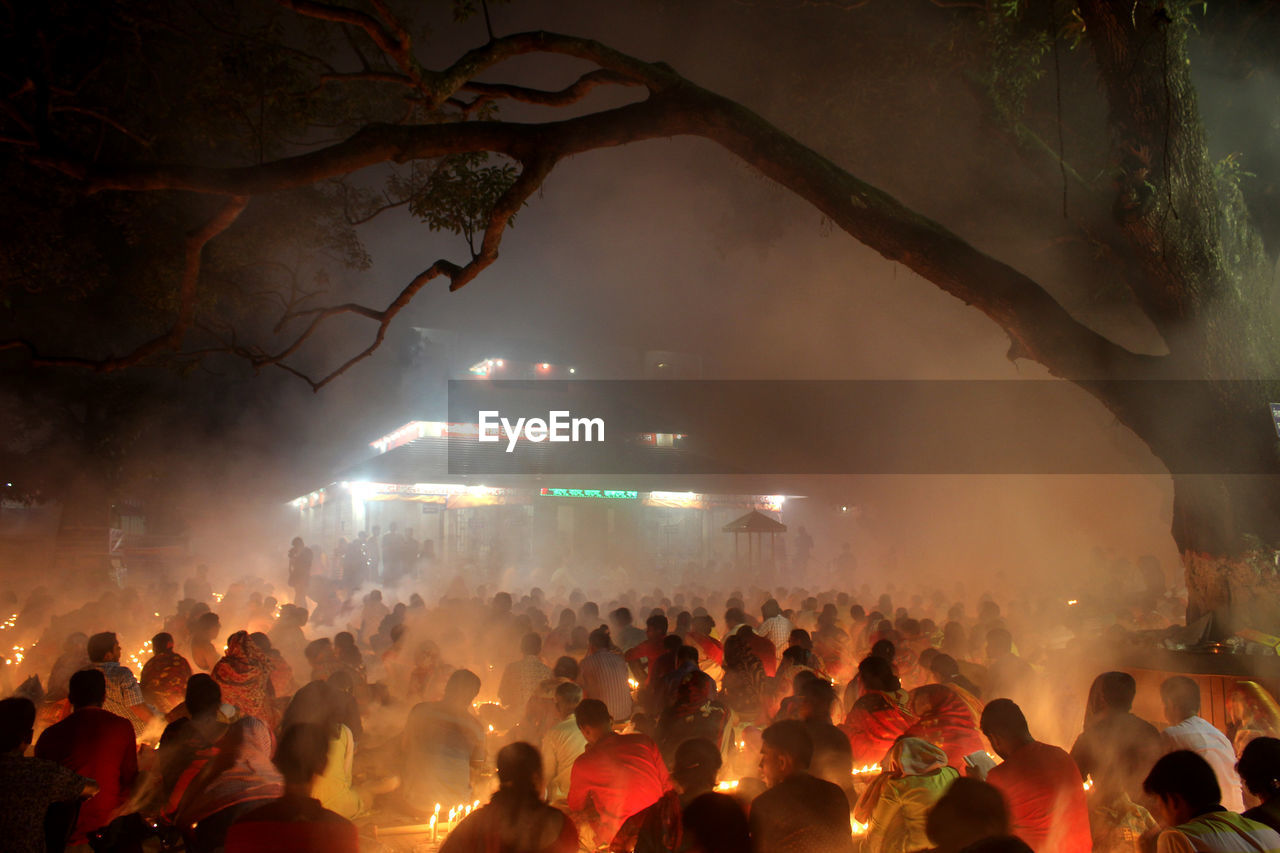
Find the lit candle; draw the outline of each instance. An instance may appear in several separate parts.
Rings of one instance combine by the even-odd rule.
[[[433,813],[430,818],[429,822],[431,841],[434,844],[437,840],[437,819],[438,815]]]

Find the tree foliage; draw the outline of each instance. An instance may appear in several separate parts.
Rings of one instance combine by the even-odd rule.
[[[1220,477],[1207,487],[1180,475],[1190,453],[1211,453],[1211,466],[1280,477],[1280,448],[1252,422],[1280,389],[1227,381],[1272,377],[1280,356],[1270,282],[1278,217],[1259,214],[1270,179],[1250,180],[1251,160],[1211,154],[1192,70],[1192,42],[1250,41],[1280,28],[1274,4],[1194,4],[1183,0],[931,0],[952,31],[940,53],[964,76],[996,135],[1003,135],[1020,155],[1061,182],[1064,239],[1084,247],[1089,269],[1118,286],[1163,342],[1162,351],[1124,345],[1077,316],[1049,286],[971,243],[733,100],[702,87],[661,62],[637,58],[593,40],[541,31],[496,35],[488,5],[458,0],[451,8],[458,19],[483,17],[485,38],[466,48],[388,0],[279,0],[275,2],[59,2],[12,7],[0,36],[0,78],[5,85],[0,134],[9,199],[3,225],[31,236],[0,251],[0,290],[12,320],[3,348],[30,366],[116,371],[158,358],[194,361],[219,353],[292,372],[318,390],[378,348],[396,316],[432,281],[464,287],[496,262],[505,230],[560,162],[582,152],[678,135],[703,137],[814,206],[832,225],[983,312],[1009,334],[1011,358],[1029,358],[1089,391],[1170,465],[1178,492],[1173,532],[1185,554],[1240,556],[1260,540],[1280,544],[1280,496],[1273,487],[1238,489]],[[457,258],[433,258],[385,305],[364,305],[327,292],[327,267],[368,265],[354,227],[403,206],[430,229],[459,234],[465,247]],[[1212,386],[1203,420],[1233,437],[1220,446],[1191,448],[1191,433],[1151,413],[1148,400],[1113,380],[1161,381],[1199,379]],[[341,316],[364,318],[374,326],[368,346],[312,376],[300,367],[303,350]],[[515,59],[573,60],[590,68],[559,91],[497,81]],[[95,335],[69,334],[57,315],[36,310],[50,298],[81,305],[112,320]],[[510,121],[500,110],[510,103],[562,110],[545,121]],[[857,15],[884,14],[873,3],[835,4],[854,26]],[[626,95],[591,103],[583,99],[601,87]],[[1205,602],[1223,598],[1206,584],[1198,593]]]

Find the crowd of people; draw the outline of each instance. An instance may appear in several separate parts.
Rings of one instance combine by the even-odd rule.
[[[8,851],[48,850],[333,851],[392,849],[386,831],[452,853],[564,851],[778,853],[813,851],[1025,851],[1076,853],[1280,851],[1280,712],[1265,688],[1243,681],[1230,692],[1228,733],[1203,719],[1201,683],[1177,674],[1158,683],[1162,721],[1147,721],[1132,713],[1139,685],[1128,672],[1100,667],[1095,649],[1167,627],[1177,603],[1154,599],[1126,604],[965,596],[963,591],[714,589],[493,592],[409,577],[408,558],[381,571],[365,557],[355,580],[321,567],[299,539],[288,554],[289,603],[264,579],[242,578],[216,593],[205,566],[183,582],[114,589],[67,613],[45,589],[29,594],[7,630],[24,655],[4,668],[31,675],[0,702],[0,834]]]

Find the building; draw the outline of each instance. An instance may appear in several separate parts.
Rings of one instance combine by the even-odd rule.
[[[446,476],[446,441],[474,434],[475,426],[415,420],[369,443],[371,457],[336,475],[330,482],[288,502],[296,534],[325,553],[332,553],[340,539],[353,539],[362,531],[389,530],[392,524],[421,542],[423,552],[451,568],[481,567],[493,572],[512,568],[533,578],[563,565],[618,565],[637,568],[666,568],[731,559],[734,545],[732,537],[722,532],[724,525],[754,508],[780,519],[786,499],[783,495],[724,490],[729,478],[703,477],[699,485],[682,476],[679,483],[660,483],[661,477],[576,477],[515,474],[483,478]],[[661,453],[672,446],[674,436],[653,435],[652,452]]]

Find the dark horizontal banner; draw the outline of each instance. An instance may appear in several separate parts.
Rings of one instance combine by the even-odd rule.
[[[448,467],[452,475],[517,474],[1162,474],[1276,474],[1280,412],[1268,400],[1278,383],[1245,381],[1073,382],[1053,380],[999,381],[649,381],[466,380],[449,382]],[[1122,400],[1123,420],[1096,399]]]

